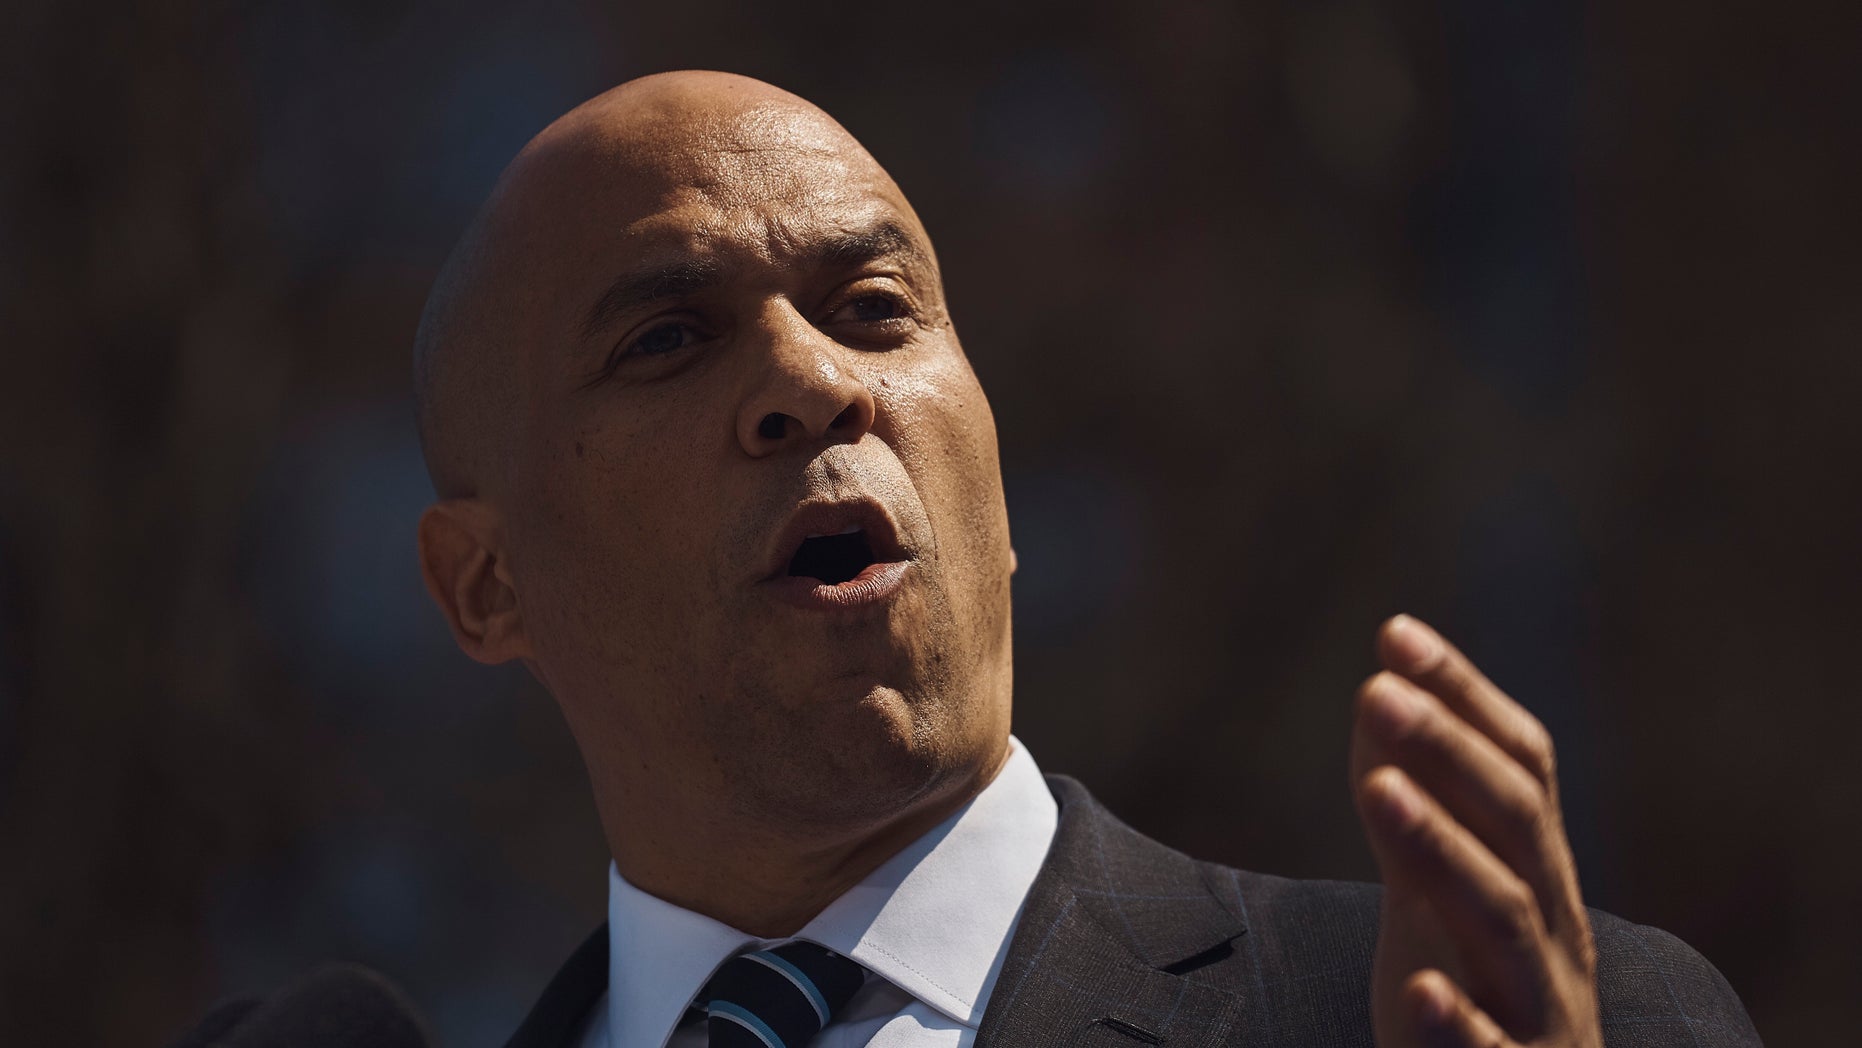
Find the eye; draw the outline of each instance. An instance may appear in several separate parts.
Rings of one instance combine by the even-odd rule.
[[[892,296],[879,294],[869,294],[853,299],[837,310],[836,315],[849,314],[848,319],[863,323],[872,323],[901,318],[906,313],[902,303]]]
[[[866,287],[857,287],[849,297],[841,300],[820,327],[841,343],[877,350],[902,346],[918,333],[918,312],[910,297],[880,281],[862,281]]]
[[[910,298],[895,289],[882,285],[876,287],[869,282],[865,288],[856,288],[854,294],[841,300],[821,325],[825,329],[840,327],[853,339],[893,342],[909,337],[916,328],[917,312]]]
[[[680,349],[694,341],[691,326],[681,323],[664,323],[651,328],[625,347],[619,356],[623,357],[663,355]]]
[[[632,358],[665,358],[704,340],[706,334],[689,322],[670,320],[654,324],[632,340],[615,346],[600,367],[585,379],[581,388],[592,388],[608,380],[624,364]]]

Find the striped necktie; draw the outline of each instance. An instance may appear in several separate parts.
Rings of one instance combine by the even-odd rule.
[[[707,1028],[710,1048],[804,1048],[862,986],[866,973],[859,964],[812,943],[797,941],[770,949],[741,954],[724,962],[698,999],[708,1017]]]

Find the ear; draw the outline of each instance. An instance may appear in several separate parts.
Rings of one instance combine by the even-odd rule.
[[[1018,558],[1015,550],[1011,547],[1009,551],[1010,556],[1009,561],[1010,573],[1011,577],[1015,574],[1018,567]]]
[[[503,555],[502,517],[494,507],[476,498],[445,499],[428,507],[418,524],[418,549],[423,576],[428,592],[447,618],[457,644],[468,657],[489,665],[532,656],[507,559]]]

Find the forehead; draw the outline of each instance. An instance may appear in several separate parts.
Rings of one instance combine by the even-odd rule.
[[[589,158],[648,195],[689,190],[723,201],[749,202],[763,196],[786,194],[824,183],[885,180],[878,166],[846,132],[820,114],[788,107],[764,107],[729,113],[651,111],[632,120],[605,123],[588,134]]]
[[[618,262],[639,265],[695,258],[711,259],[725,267],[725,271],[831,260],[822,252],[852,236],[869,236],[879,230],[905,230],[915,249],[918,240],[906,214],[881,197],[834,191],[764,199],[753,202],[724,203],[699,194],[684,194],[666,201],[661,208],[633,222],[607,231],[600,253]]]
[[[559,220],[550,224],[623,248],[718,252],[744,248],[777,256],[787,247],[889,218],[922,236],[909,206],[885,172],[846,132],[820,114],[788,107],[769,107],[725,114],[650,111],[621,120],[593,122],[564,142],[547,199]]]

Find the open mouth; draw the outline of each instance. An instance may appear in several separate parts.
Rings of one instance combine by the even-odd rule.
[[[851,527],[839,534],[807,537],[801,543],[788,566],[787,575],[793,577],[812,578],[826,585],[838,585],[854,580],[878,561],[865,530],[859,527]]]
[[[901,540],[897,526],[880,502],[869,498],[832,502],[803,503],[776,536],[764,579],[778,599],[805,610],[826,611],[885,606],[900,591],[912,567],[913,557]]]

